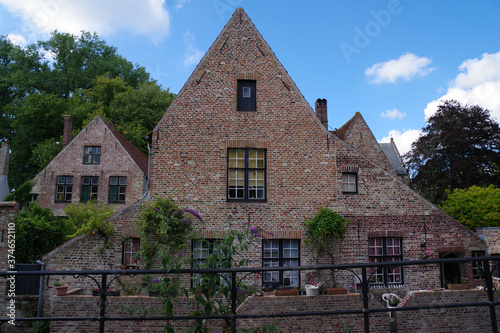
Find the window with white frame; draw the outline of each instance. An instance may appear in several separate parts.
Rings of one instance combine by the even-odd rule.
[[[369,238],[369,263],[389,262],[402,261],[403,258],[402,253],[402,238],[379,237],[377,238]],[[393,284],[403,284],[403,266],[388,266],[386,267],[373,267],[369,270],[371,275],[370,282],[372,284],[378,284],[387,286]]]
[[[342,192],[345,193],[358,193],[357,178],[357,173],[342,173]]]
[[[263,267],[291,267],[300,265],[300,240],[275,239],[269,240],[264,238],[263,243],[263,252],[262,256],[263,260]],[[263,273],[263,288],[276,289],[282,286],[285,287],[299,287],[300,283],[300,276],[299,271],[268,271]]]

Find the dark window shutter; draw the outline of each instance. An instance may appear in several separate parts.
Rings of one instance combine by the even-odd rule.
[[[237,93],[237,111],[256,111],[256,80],[238,80]]]

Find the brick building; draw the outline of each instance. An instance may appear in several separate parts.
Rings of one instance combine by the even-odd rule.
[[[139,149],[134,146],[121,134],[98,115],[71,141],[72,121],[72,116],[65,116],[63,140],[63,150],[34,178],[36,182],[32,190],[32,194],[40,206],[50,208],[57,216],[64,216],[63,209],[71,203],[86,202],[90,200],[98,200],[107,204],[117,211],[129,206],[141,198],[147,190],[148,159]]]
[[[269,265],[314,265],[317,261],[312,249],[305,245],[305,220],[313,218],[321,207],[327,207],[348,219],[346,239],[336,245],[336,263],[370,262],[419,259],[424,248],[429,250],[432,258],[468,256],[486,250],[484,241],[413,191],[403,182],[359,113],[334,133],[327,129],[326,101],[318,99],[313,110],[244,11],[239,7],[198,65],[163,117],[152,131],[151,140],[149,195],[111,218],[118,232],[112,239],[114,246],[106,255],[105,261],[95,250],[100,241],[97,237],[84,236],[74,239],[44,257],[48,269],[62,269],[117,268],[124,260],[123,239],[138,236],[133,223],[140,218],[138,212],[141,206],[156,196],[164,198],[170,196],[182,207],[194,208],[205,220],[199,236],[213,239],[215,231],[225,232],[230,215],[233,224],[248,223],[274,234],[244,255],[256,266]],[[424,277],[428,288],[442,287],[449,281],[464,279],[473,280],[473,266],[451,264],[420,271],[405,271],[399,267],[387,268],[376,274],[375,285],[419,290]],[[270,278],[262,277],[262,285],[273,289],[280,285],[297,286],[304,284],[304,276],[284,271]],[[70,174],[53,169],[53,162],[38,176],[52,181],[48,185],[54,190],[56,176]],[[77,138],[72,142],[80,163],[86,141]],[[355,283],[351,274],[341,272],[337,278],[342,285],[351,286]],[[74,190],[75,201],[80,197],[79,189]],[[110,172],[102,172],[106,184]]]

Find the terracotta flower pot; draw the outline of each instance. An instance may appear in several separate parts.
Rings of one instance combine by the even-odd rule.
[[[298,290],[296,289],[283,289],[279,290],[274,290],[274,295],[277,296],[289,296],[298,295]]]
[[[62,296],[66,295],[68,287],[68,285],[64,285],[60,286],[54,286],[55,295],[58,296]]]
[[[464,284],[449,284],[447,285],[448,289],[453,290],[463,290],[470,289],[471,287],[471,285],[466,283]]]
[[[342,294],[347,294],[347,288],[327,288],[329,289],[327,291],[329,295]]]

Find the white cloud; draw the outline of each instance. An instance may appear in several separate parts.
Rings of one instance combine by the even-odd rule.
[[[382,118],[393,119],[403,119],[406,115],[407,114],[396,109],[388,109],[388,110],[381,112],[381,114]]]
[[[402,156],[411,150],[411,144],[418,139],[422,132],[421,130],[414,129],[410,129],[402,132],[397,130],[391,130],[388,136],[381,139],[379,142],[390,142],[390,139],[393,138],[396,145],[401,156]]]
[[[183,36],[184,37],[184,41],[187,46],[186,48],[184,60],[184,66],[186,67],[190,67],[197,64],[203,56],[204,52],[197,49],[194,45],[194,36],[191,32],[187,31],[186,31]]]
[[[0,4],[4,5],[10,12],[21,17],[29,30],[42,34],[55,30],[79,35],[82,30],[108,35],[115,33],[119,30],[127,30],[135,34],[148,36],[156,42],[169,35],[170,19],[168,11],[164,7],[165,0],[56,0],[49,1],[29,0],[0,0]]]
[[[12,43],[19,46],[24,47],[27,45],[27,42],[25,38],[22,34],[8,34],[7,37],[10,41]]]
[[[401,78],[407,81],[417,76],[425,76],[436,68],[429,67],[432,61],[426,57],[418,57],[417,55],[410,53],[406,53],[399,58],[383,62],[377,63],[365,70],[365,75],[371,78],[371,83],[394,83]]]
[[[426,119],[433,115],[437,110],[438,105],[443,101],[453,99],[458,101],[463,104],[478,105],[483,108],[489,109],[493,119],[500,120],[500,52],[492,54],[484,53],[480,59],[469,59],[463,62],[459,67],[460,72],[451,83],[445,95],[440,98],[429,103],[424,111]]]

